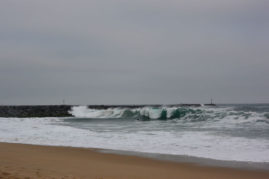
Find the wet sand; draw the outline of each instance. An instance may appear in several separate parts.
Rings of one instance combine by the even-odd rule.
[[[134,156],[130,156],[115,154],[101,153],[94,149],[90,149],[65,147],[38,146],[34,145],[18,144],[0,143],[0,178],[67,178],[82,178],[105,179],[154,179],[176,179],[180,178],[189,179],[193,179],[197,178],[202,179],[211,179],[215,178],[222,179],[244,179],[269,179],[269,171],[261,170],[249,170],[232,168],[200,166],[194,164],[174,162],[164,161]]]

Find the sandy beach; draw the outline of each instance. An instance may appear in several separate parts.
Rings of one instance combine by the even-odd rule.
[[[157,179],[166,178],[181,178],[188,179],[201,178],[208,179],[215,178],[222,179],[245,178],[243,179],[257,178],[261,179],[269,178],[269,171],[248,170],[227,168],[202,166],[191,164],[163,161],[139,157],[114,154],[107,154],[101,153],[93,149],[76,148],[68,147],[61,147],[41,146],[20,144],[0,143],[0,178],[83,178],[106,179],[124,179],[128,178],[133,179],[152,178]]]

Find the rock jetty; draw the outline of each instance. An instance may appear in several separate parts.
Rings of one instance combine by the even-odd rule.
[[[69,112],[73,106],[79,106],[77,105],[33,105],[31,106],[0,106],[0,117],[70,117],[72,116]],[[154,104],[150,105],[88,105],[89,108],[98,109],[119,108],[140,108],[149,106],[152,107],[160,107],[164,106],[173,107],[199,107],[202,105],[198,104],[181,104],[165,105]],[[214,104],[205,104],[208,105],[216,105]]]

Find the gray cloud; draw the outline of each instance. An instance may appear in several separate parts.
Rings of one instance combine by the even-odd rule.
[[[25,0],[2,0],[0,6],[0,104],[58,104],[64,99],[73,104],[110,104],[153,103],[177,103],[184,102],[207,103],[212,96],[217,102],[225,103],[242,102],[268,102],[269,74],[269,15],[268,11],[269,3],[265,0],[235,0],[219,1],[207,0],[203,1],[191,0],[178,1],[174,0],[163,1],[153,0],[124,1],[118,0],[89,1],[83,0],[49,0],[45,1]]]

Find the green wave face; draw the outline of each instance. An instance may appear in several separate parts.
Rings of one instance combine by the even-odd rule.
[[[86,107],[81,106],[72,109],[72,115],[76,117],[89,118],[95,119],[99,118],[108,119],[132,119],[144,121],[153,120],[185,120],[191,122],[195,122],[211,120],[222,120],[220,119],[229,120],[256,120],[263,121],[268,123],[269,113],[248,111],[238,110],[231,108],[205,107],[148,107],[131,109],[129,108],[120,108],[98,109],[90,109]]]

